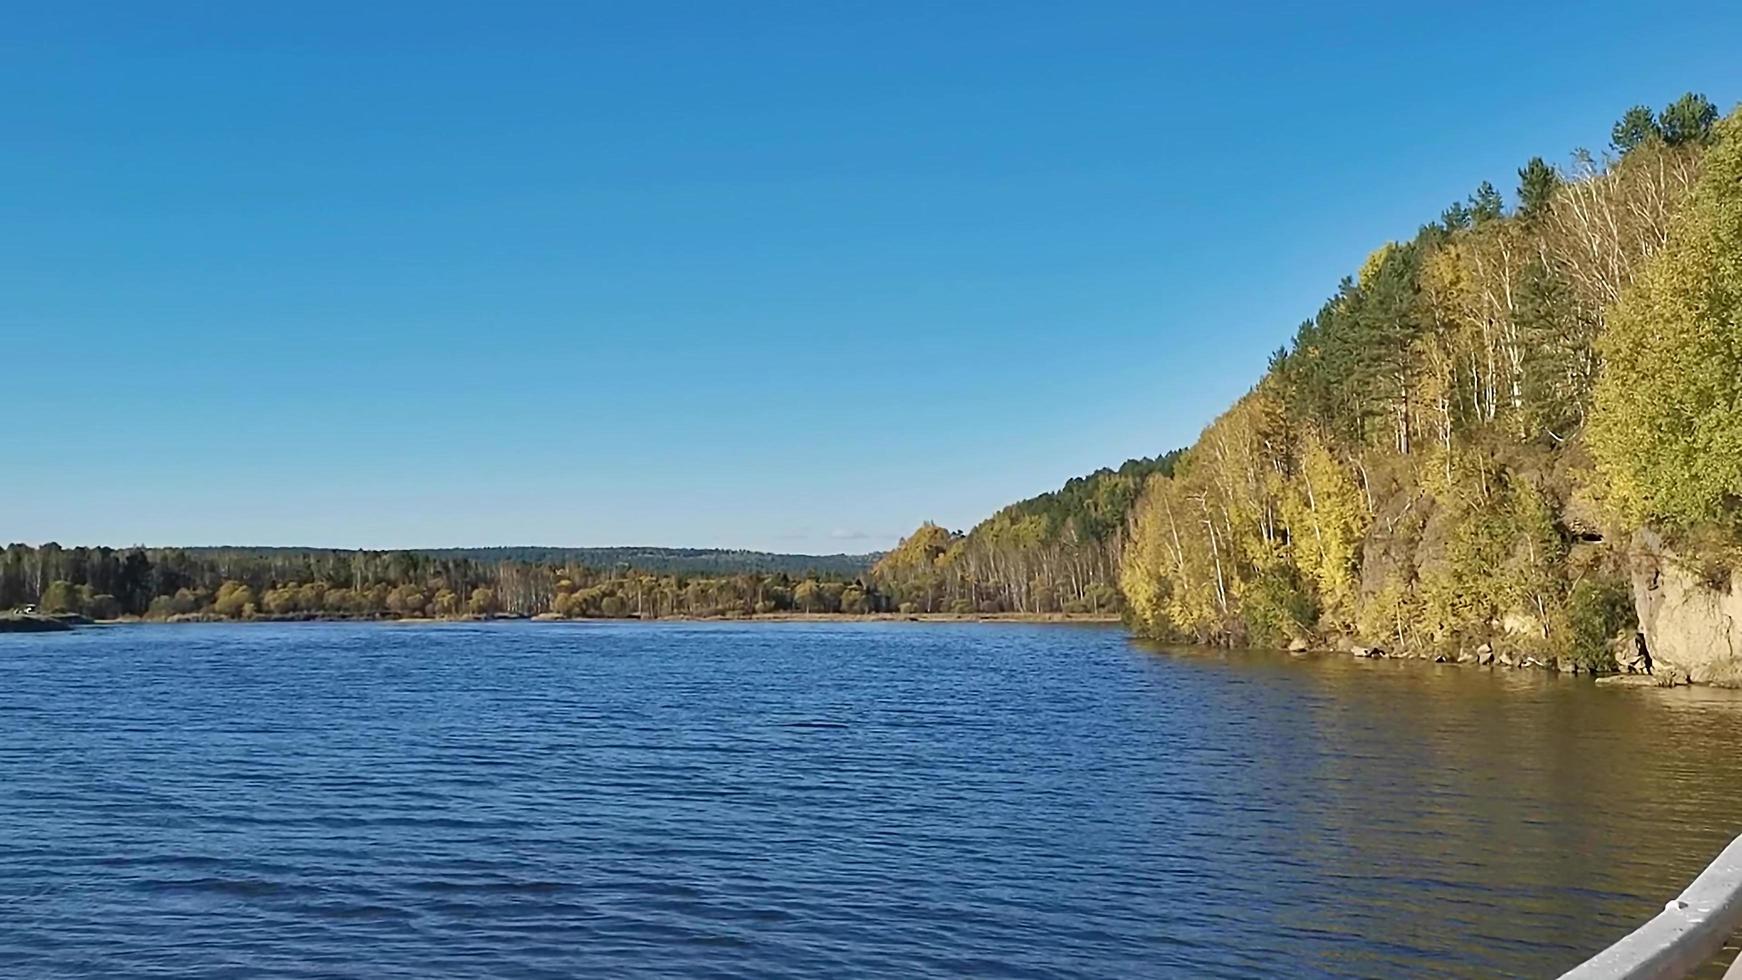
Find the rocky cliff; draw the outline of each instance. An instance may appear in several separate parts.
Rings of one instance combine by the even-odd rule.
[[[1742,688],[1742,572],[1728,565],[1698,560],[1678,552],[1655,531],[1642,530],[1633,537],[1629,566],[1636,611],[1658,672],[1695,682]]]

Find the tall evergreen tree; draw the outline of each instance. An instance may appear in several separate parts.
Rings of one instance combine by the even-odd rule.
[[[1661,131],[1655,116],[1648,106],[1639,105],[1628,109],[1612,129],[1611,144],[1617,153],[1624,155],[1649,140],[1662,137]]]
[[[1519,213],[1528,220],[1539,217],[1549,205],[1561,182],[1559,174],[1539,156],[1533,158],[1518,171],[1520,181],[1518,189]]]
[[[1501,218],[1504,213],[1504,203],[1501,195],[1491,182],[1484,181],[1470,198],[1470,213],[1474,224],[1480,225]]]
[[[1703,95],[1689,92],[1665,108],[1660,117],[1660,127],[1664,140],[1672,146],[1692,142],[1704,142],[1709,139],[1719,114],[1715,106]]]

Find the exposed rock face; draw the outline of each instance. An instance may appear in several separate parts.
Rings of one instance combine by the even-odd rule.
[[[1742,574],[1735,569],[1704,569],[1673,552],[1655,531],[1643,530],[1633,536],[1630,570],[1635,607],[1657,673],[1682,674],[1692,682],[1742,688]]]

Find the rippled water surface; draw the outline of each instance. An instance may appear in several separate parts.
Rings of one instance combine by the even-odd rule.
[[[1616,690],[1549,676],[1411,664],[1144,649],[1113,628],[902,624],[582,624],[137,626],[0,638],[0,972],[7,976],[371,977],[778,976],[810,977],[1431,976],[1553,975],[1651,915],[1742,827],[1742,702],[1721,692]]]

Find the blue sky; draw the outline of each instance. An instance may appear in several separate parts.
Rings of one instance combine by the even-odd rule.
[[[1267,356],[1380,241],[1405,236],[1485,178],[1509,190],[1526,158],[1600,146],[1625,107],[1699,89],[1727,108],[1742,96],[1742,7],[1587,3],[1558,14],[1526,5],[1022,3],[238,3],[15,6],[0,37],[0,361],[10,423],[0,463],[0,540],[127,544],[245,543],[362,546],[662,544],[823,551],[880,549],[925,518],[964,528],[999,506],[1100,466],[1182,445],[1258,376]]]

